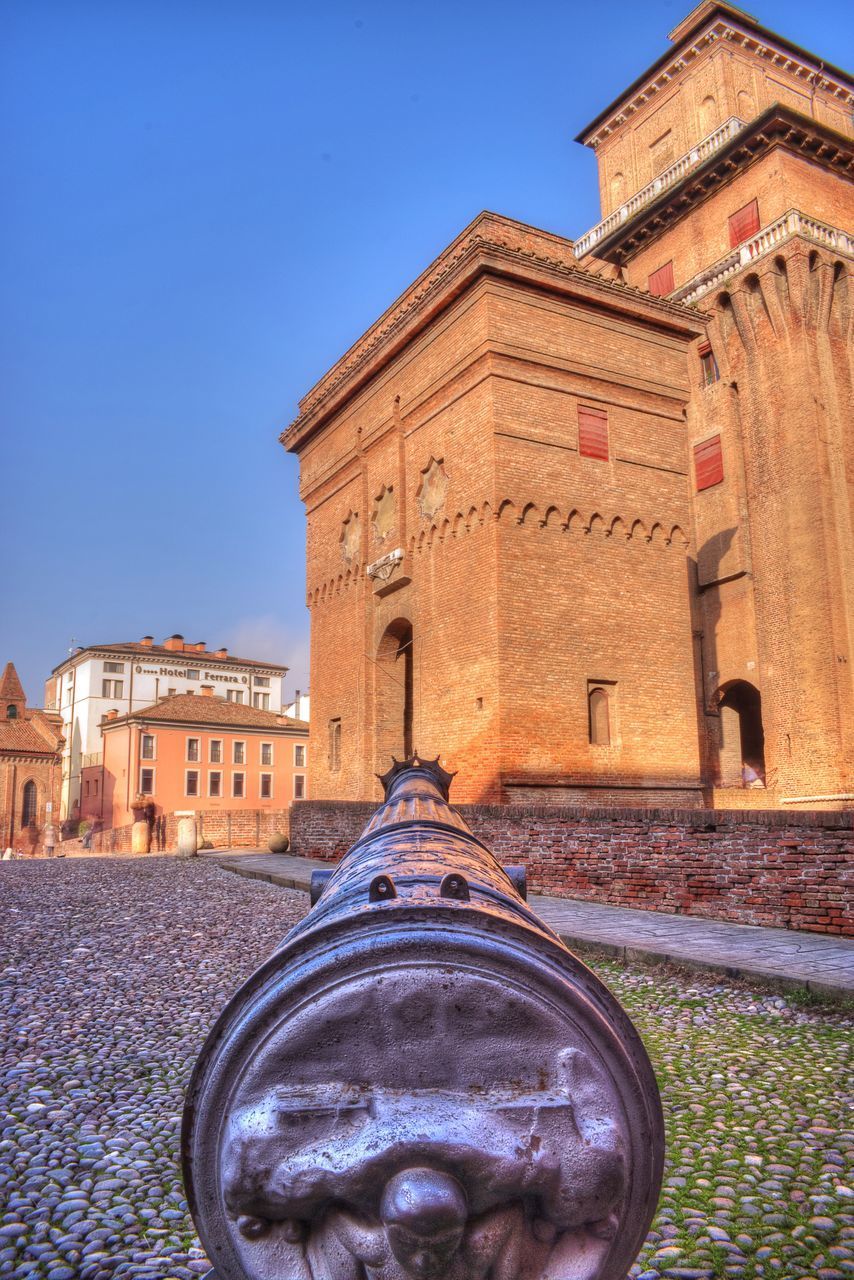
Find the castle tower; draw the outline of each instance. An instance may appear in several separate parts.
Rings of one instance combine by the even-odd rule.
[[[298,455],[308,518],[308,595],[312,612],[313,794],[318,799],[374,798],[392,755],[441,754],[463,801],[542,801],[604,804],[839,807],[854,793],[854,689],[851,474],[852,81],[728,4],[706,0],[671,33],[672,48],[578,136],[597,153],[603,220],[575,243],[489,213],[476,219],[309,392],[281,442]]]
[[[672,48],[578,136],[597,153],[604,219],[575,244],[581,263],[601,270],[605,262],[629,283],[696,308],[710,323],[692,354],[692,392],[689,414],[690,484],[702,650],[705,770],[717,804],[839,805],[854,788],[854,551],[851,492],[851,346],[854,207],[851,183],[854,89],[850,77],[758,25],[755,20],[729,4],[703,3],[671,33]]]

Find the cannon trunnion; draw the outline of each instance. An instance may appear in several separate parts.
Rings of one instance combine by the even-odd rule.
[[[516,867],[504,870],[447,802],[451,777],[436,763],[413,759],[395,766],[383,779],[387,798],[340,864],[313,884],[314,908],[232,998],[208,1038],[191,1079],[184,1118],[184,1172],[191,1212],[219,1280],[623,1280],[644,1239],[657,1202],[663,1161],[663,1124],[656,1082],[642,1043],[619,1003],[523,901],[524,879]]]

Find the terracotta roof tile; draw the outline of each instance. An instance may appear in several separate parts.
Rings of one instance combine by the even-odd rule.
[[[187,693],[168,696],[156,703],[125,716],[103,722],[103,729],[108,730],[115,725],[143,721],[176,722],[197,725],[230,726],[237,728],[260,728],[278,732],[287,729],[309,730],[308,723],[278,713],[228,701],[222,697],[191,694]]]
[[[49,740],[47,734],[40,732],[37,724],[30,720],[20,719],[0,720],[0,751],[22,754],[40,753],[49,755],[55,753],[56,743]]]

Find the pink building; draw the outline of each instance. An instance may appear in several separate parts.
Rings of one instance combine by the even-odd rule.
[[[83,817],[102,817],[104,827],[123,827],[133,822],[132,806],[142,798],[153,806],[156,817],[186,810],[202,812],[287,809],[293,801],[308,796],[308,724],[280,714],[214,697],[212,686],[202,686],[199,694],[176,694],[128,715],[109,715],[103,722],[103,763],[83,770],[81,808]]]

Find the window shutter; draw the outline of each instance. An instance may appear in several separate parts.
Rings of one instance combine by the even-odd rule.
[[[757,233],[760,227],[758,201],[755,199],[730,216],[728,221],[730,246],[733,249]]]
[[[674,281],[673,264],[672,259],[648,276],[648,291],[655,296],[665,296],[674,290]]]
[[[722,452],[720,435],[716,435],[710,439],[694,446],[694,459],[697,493],[721,482],[724,477]]]
[[[579,453],[584,456],[608,461],[608,416],[605,410],[578,405]]]

